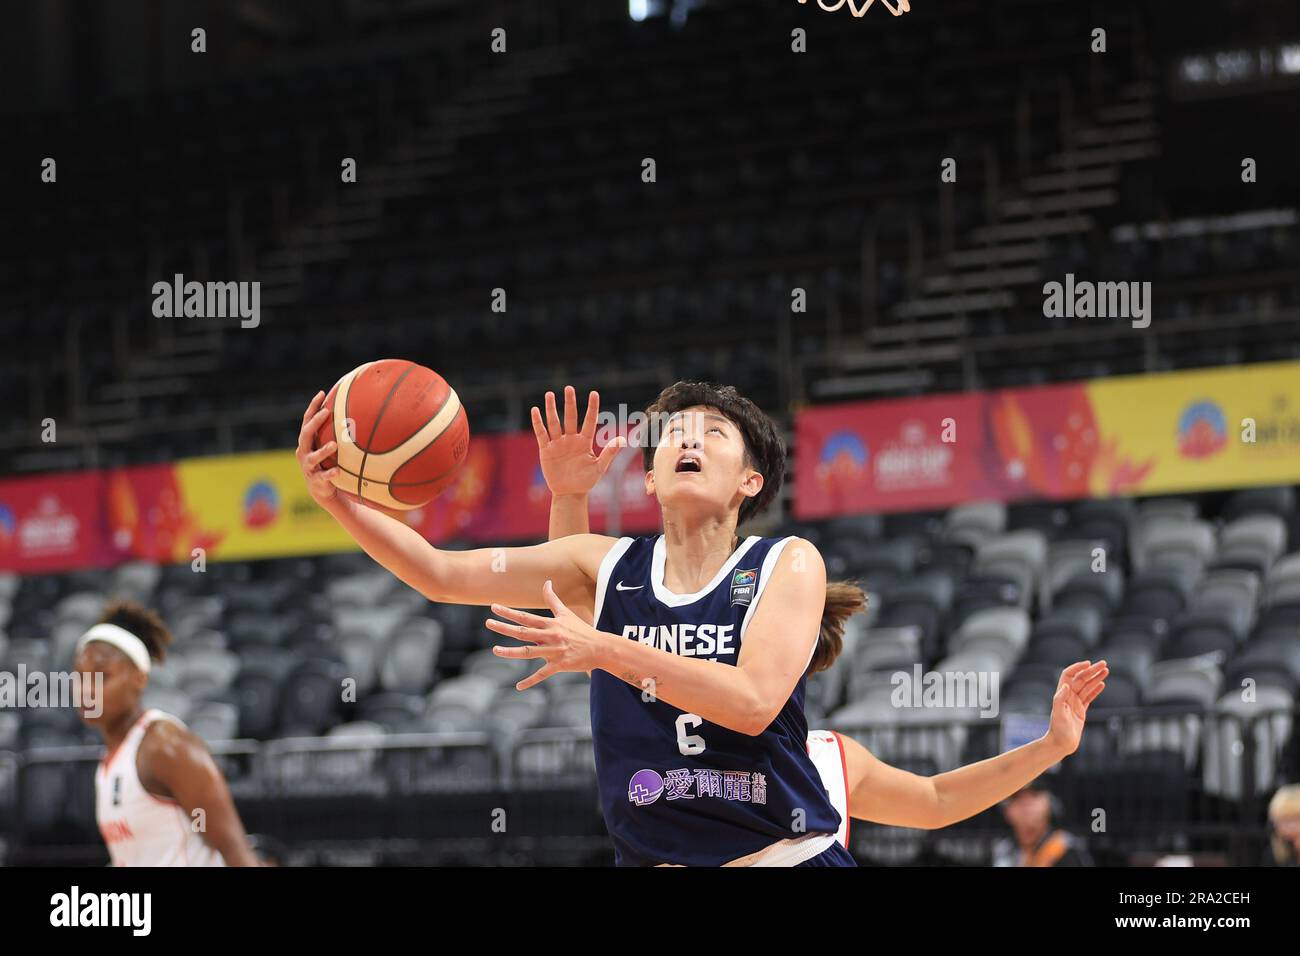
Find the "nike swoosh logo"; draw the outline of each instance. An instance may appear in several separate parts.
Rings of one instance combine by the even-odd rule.
[[[622,582],[620,581],[616,583],[616,591],[624,591],[637,590],[642,588],[645,586],[640,586],[630,587],[624,586]]]

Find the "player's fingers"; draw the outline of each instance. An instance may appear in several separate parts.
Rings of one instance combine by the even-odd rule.
[[[322,480],[331,482],[341,474],[341,470],[337,465],[326,470],[322,471],[316,473],[315,477]]]
[[[501,645],[493,645],[492,650],[496,656],[511,659],[545,659],[553,651],[535,645],[516,647]]]
[[[626,447],[626,439],[621,436],[616,438],[604,447],[599,454],[597,463],[599,472],[602,474],[606,471],[618,453],[621,448]]]
[[[547,605],[557,618],[563,614],[568,612],[567,606],[563,603],[554,590],[552,581],[548,579],[545,582],[543,588],[543,597]]]
[[[581,431],[584,436],[593,441],[599,415],[599,394],[593,389],[589,394],[588,403]]]
[[[540,448],[544,448],[548,445],[550,440],[543,423],[541,411],[536,405],[531,408],[531,420],[534,433]]]
[[[319,391],[312,399],[304,413],[302,420],[304,424],[311,419],[319,408],[325,397],[324,391]]]
[[[337,448],[337,442],[331,440],[319,449],[309,453],[305,457],[305,462],[309,467],[314,469],[325,458],[332,454]]]
[[[1075,681],[1073,686],[1081,693],[1097,683],[1105,679],[1109,674],[1108,666],[1103,663],[1101,666],[1091,669]]]
[[[1075,676],[1069,683],[1075,690],[1080,692],[1093,682],[1104,677],[1108,672],[1108,668],[1105,662],[1098,662]]]
[[[556,400],[553,392],[549,391],[545,394],[546,417],[548,431],[551,439],[555,440],[561,437],[563,433],[561,426],[559,417],[556,406]]]
[[[320,408],[304,425],[300,431],[298,450],[301,455],[310,451],[316,434],[331,414],[331,410],[327,408]]]
[[[576,392],[573,386],[566,386],[564,392],[564,428],[565,434],[575,434],[578,430],[578,424],[576,398]]]
[[[1079,673],[1091,665],[1091,661],[1081,661],[1067,667],[1063,670],[1059,682],[1068,683]]]
[[[1082,696],[1082,701],[1085,708],[1104,690],[1105,683],[1104,681],[1097,684]]]
[[[508,620],[533,628],[544,628],[553,623],[553,619],[545,617],[526,611],[495,603],[490,606],[493,613]]]
[[[506,636],[535,643],[542,636],[541,632],[519,625],[489,618],[485,620],[485,625],[488,629]]]
[[[538,684],[551,676],[559,670],[548,663],[533,674],[516,684],[516,689],[520,691],[526,690]]]

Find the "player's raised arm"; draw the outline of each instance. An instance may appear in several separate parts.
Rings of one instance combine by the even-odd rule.
[[[581,535],[530,547],[449,551],[437,549],[404,522],[339,491],[332,482],[338,468],[322,469],[320,464],[337,449],[334,441],[312,451],[312,439],[331,411],[323,405],[324,392],[316,394],[305,413],[296,454],[313,498],[339,522],[370,556],[407,584],[435,602],[483,605],[497,601],[524,607],[543,607],[542,590],[544,582],[552,580],[555,592],[577,607],[591,607],[598,566],[614,540],[602,536]]]
[[[572,386],[565,386],[563,421],[557,411],[555,394],[548,391],[545,396],[545,414],[535,405],[531,411],[532,424],[539,448],[539,460],[543,475],[552,496],[549,520],[549,540],[575,535],[589,532],[588,494],[607,470],[620,449],[628,444],[622,435],[608,443],[597,456],[592,450],[599,414],[599,394],[594,390],[589,393],[587,408],[580,429],[578,423],[576,392]]]
[[[1083,661],[1063,670],[1055,697],[1049,730],[1043,737],[1002,754],[931,777],[918,775],[883,763],[858,742],[841,733],[845,751],[850,814],[855,818],[887,825],[929,829],[945,827],[978,814],[1011,795],[1078,748],[1089,704],[1103,691],[1108,670],[1106,662]]]

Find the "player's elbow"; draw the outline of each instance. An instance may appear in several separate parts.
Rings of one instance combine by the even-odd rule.
[[[783,705],[784,701],[770,701],[760,695],[750,700],[741,715],[737,730],[745,735],[757,737],[767,730],[779,714]]]

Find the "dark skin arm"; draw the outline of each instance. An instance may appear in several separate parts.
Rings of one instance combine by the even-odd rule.
[[[259,866],[259,862],[249,845],[247,836],[222,774],[202,740],[190,731],[170,721],[157,720],[148,728],[141,743],[137,757],[137,770],[142,784],[150,794],[178,803],[194,827],[201,821],[205,828],[201,834],[206,843],[220,853],[228,866]]]

